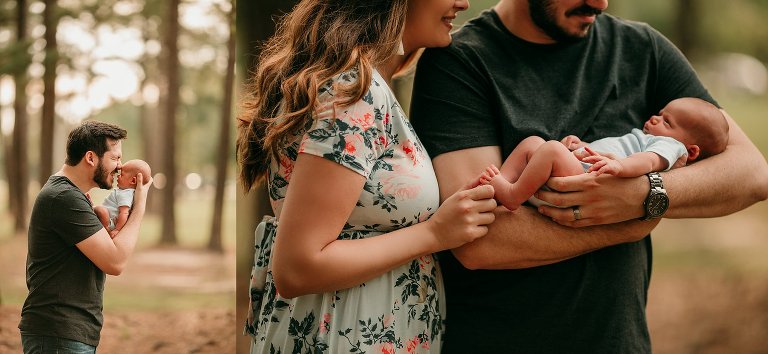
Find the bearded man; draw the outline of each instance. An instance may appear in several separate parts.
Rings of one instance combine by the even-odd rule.
[[[115,176],[121,169],[122,141],[127,135],[126,130],[111,124],[87,120],[70,132],[67,142],[65,163],[59,171],[50,177],[37,196],[31,215],[28,237],[28,249],[26,279],[29,292],[22,309],[21,320],[19,325],[24,353],[95,353],[103,323],[103,294],[105,274],[120,275],[129,257],[133,253],[139,234],[139,227],[144,215],[148,190],[152,182],[151,177],[147,184],[142,184],[143,178],[139,174],[132,211],[125,225],[112,239],[94,212],[88,192],[93,188],[111,189]]]
[[[444,353],[651,353],[651,347],[645,311],[652,264],[651,231],[661,218],[715,217],[732,213],[768,197],[768,164],[737,124],[724,112],[731,130],[726,151],[683,168],[635,178],[588,174],[551,178],[547,184],[554,191],[538,191],[537,198],[560,207],[519,208],[512,212],[500,206],[486,236],[439,256],[445,282],[447,309]],[[688,61],[673,44],[647,24],[623,20],[606,14],[608,0],[503,0],[456,32],[450,46],[426,50],[417,67],[410,119],[433,162],[442,199],[448,197],[492,164],[499,166],[519,142],[532,135],[555,141],[572,134],[590,141],[640,128],[647,117],[657,114],[668,102],[681,97],[696,97],[718,105],[699,80]]]

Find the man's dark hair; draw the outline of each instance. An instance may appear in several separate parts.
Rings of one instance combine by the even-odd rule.
[[[65,163],[70,166],[74,166],[78,164],[85,154],[89,151],[93,151],[99,158],[103,157],[104,153],[109,150],[108,139],[115,140],[121,140],[127,138],[127,131],[113,124],[90,120],[84,122],[70,132],[67,141],[67,155]]]

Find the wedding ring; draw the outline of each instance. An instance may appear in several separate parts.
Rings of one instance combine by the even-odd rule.
[[[581,218],[581,214],[580,210],[578,206],[573,206],[575,207],[572,207],[574,218],[576,220],[580,220]]]

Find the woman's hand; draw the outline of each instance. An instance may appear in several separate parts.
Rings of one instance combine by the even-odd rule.
[[[491,185],[473,186],[478,181],[474,180],[473,182],[447,198],[432,217],[426,221],[437,242],[439,250],[451,249],[473,241],[485,235],[488,231],[487,225],[493,222],[495,218],[493,211],[497,205],[494,199],[494,189]]]

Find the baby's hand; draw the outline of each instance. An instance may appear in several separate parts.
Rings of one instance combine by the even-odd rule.
[[[111,230],[113,231],[109,231],[109,234],[112,239],[114,239],[117,235],[119,232],[119,230]]]
[[[609,156],[595,155],[585,157],[582,161],[588,163],[592,163],[592,165],[587,172],[596,172],[597,177],[598,176],[604,173],[615,176],[619,176],[624,166],[617,160],[611,159]]]
[[[567,136],[561,140],[561,143],[567,148],[572,151],[577,149],[578,148],[581,141],[577,136],[573,135],[569,135]]]

